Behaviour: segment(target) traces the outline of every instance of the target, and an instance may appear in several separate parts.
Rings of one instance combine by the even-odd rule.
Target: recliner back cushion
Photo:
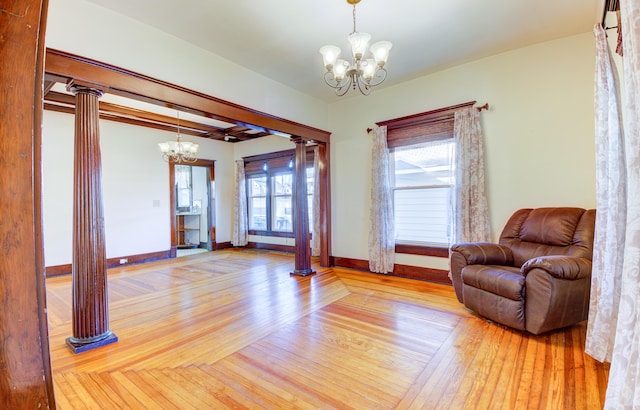
[[[505,226],[500,238],[500,244],[511,248],[514,258],[514,266],[519,267],[525,262],[533,257],[551,255],[569,255],[579,257],[592,258],[593,237],[595,220],[595,210],[586,210],[579,208],[539,208],[537,209],[522,209],[513,214]]]
[[[531,211],[521,227],[520,239],[524,241],[537,243],[554,246],[567,246],[572,244],[575,230],[584,210],[575,208],[539,208]]]

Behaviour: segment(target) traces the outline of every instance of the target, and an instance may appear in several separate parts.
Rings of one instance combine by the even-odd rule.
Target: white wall
[[[482,113],[485,140],[487,183],[492,231],[496,239],[508,217],[520,207],[569,206],[595,207],[594,117],[593,112],[594,42],[591,32],[580,35],[527,47],[470,63],[381,90],[374,90],[370,96],[350,98],[331,104],[329,108],[329,130],[333,132],[331,146],[333,255],[368,260],[370,170],[371,146],[366,130],[377,122],[475,100],[481,105],[488,102],[492,108]],[[404,255],[397,255],[397,263],[447,269],[447,259]]]

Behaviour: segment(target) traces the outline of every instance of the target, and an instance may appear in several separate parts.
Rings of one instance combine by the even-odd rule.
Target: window
[[[262,175],[254,175],[247,178],[248,184],[248,188],[247,192],[248,196],[248,210],[249,230],[267,230],[267,177]]]
[[[396,243],[407,244],[425,244],[439,246],[445,246],[449,244],[450,197],[453,181],[452,163],[453,139],[399,147],[392,151],[391,163],[394,179],[393,190],[394,212],[396,235]]]
[[[396,233],[396,252],[440,256],[447,256],[447,249],[449,245],[453,216],[452,192],[456,174],[453,165],[454,146],[453,133],[455,112],[463,107],[472,106],[475,102],[467,103],[377,123],[380,126],[387,126],[387,143],[391,154],[390,163],[393,186],[394,214]]]
[[[293,232],[292,209],[292,197],[293,173],[289,171],[285,172],[271,173],[267,172],[261,175],[253,175],[247,176],[247,185],[249,230],[254,231]]]
[[[249,233],[254,234],[289,237],[293,237],[293,186],[294,182],[293,157],[295,153],[291,150],[245,158],[245,172],[247,184],[247,197],[249,228]],[[313,189],[313,152],[307,155],[307,179],[310,227],[312,219],[311,213]]]
[[[272,215],[271,230],[279,232],[293,232],[292,213],[292,191],[293,175],[291,172],[275,174],[271,177],[272,187],[272,204],[271,209],[273,210]]]
[[[175,173],[175,184],[177,202],[176,205],[178,212],[187,212],[191,209],[192,203],[192,196],[191,167],[187,165],[175,165],[174,171]]]

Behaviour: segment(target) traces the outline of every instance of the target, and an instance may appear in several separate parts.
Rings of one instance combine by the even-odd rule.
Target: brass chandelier
[[[196,143],[182,141],[180,133],[180,121],[179,110],[177,113],[177,139],[174,141],[163,142],[158,144],[161,151],[163,159],[167,162],[179,163],[192,163],[197,161],[197,153],[199,145]]]

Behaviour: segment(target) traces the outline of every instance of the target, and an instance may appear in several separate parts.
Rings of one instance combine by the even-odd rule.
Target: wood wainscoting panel
[[[109,274],[111,324],[121,341],[74,356],[63,344],[70,327],[70,277],[56,277],[47,279],[48,302],[55,389],[60,408],[147,408],[390,409],[395,408],[462,409],[515,408],[598,409],[603,406],[609,368],[584,354],[585,323],[538,336],[506,328],[478,317],[458,302],[451,286],[339,268],[322,268],[314,258],[315,275],[304,277],[290,275],[295,256],[271,251],[233,249],[110,269]]]

